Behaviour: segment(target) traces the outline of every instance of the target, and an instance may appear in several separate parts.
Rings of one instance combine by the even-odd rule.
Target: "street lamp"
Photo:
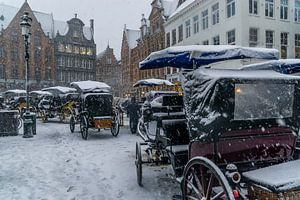
[[[23,137],[26,138],[34,137],[32,135],[32,124],[33,122],[30,116],[29,105],[29,83],[28,85],[29,77],[29,45],[30,33],[30,29],[32,20],[33,19],[29,17],[29,13],[28,12],[24,12],[24,14],[21,18],[21,20],[22,20],[20,24],[22,31],[22,35],[24,39],[25,49],[25,77],[26,97],[26,112],[24,118],[24,133]]]

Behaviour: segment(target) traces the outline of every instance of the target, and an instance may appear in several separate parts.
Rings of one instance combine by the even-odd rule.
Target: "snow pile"
[[[53,87],[43,88],[42,91],[49,91],[49,92],[53,91],[59,93],[69,93],[77,91],[75,90],[77,89],[67,87],[59,86],[55,86]]]
[[[300,187],[300,160],[294,160],[296,161],[291,161],[284,163],[251,171],[243,173],[243,177],[244,177],[252,182],[265,187],[273,191],[280,192],[284,192],[290,190],[299,189]]]
[[[87,80],[89,81],[83,81],[73,82],[70,84],[73,88],[74,87],[81,92],[87,92],[105,90],[105,92],[107,92],[112,88],[109,85],[103,82],[93,81]]]
[[[173,86],[174,84],[167,80],[159,79],[152,78],[150,79],[146,79],[137,81],[133,86],[133,87],[144,86],[149,86],[164,85]]]

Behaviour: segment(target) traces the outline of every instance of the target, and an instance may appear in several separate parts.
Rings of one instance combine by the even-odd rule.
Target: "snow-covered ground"
[[[70,133],[68,124],[64,124],[56,122],[51,122],[44,124],[38,120],[37,125],[37,135],[29,139],[22,138],[22,130],[19,136],[0,138],[0,199],[7,200],[100,200],[138,200],[145,199],[150,200],[158,199],[162,200],[167,199],[172,199],[173,195],[180,194],[179,184],[170,177],[172,170],[169,166],[143,166],[143,181],[144,187],[139,187],[136,182],[136,171],[134,163],[135,157],[135,142],[141,139],[137,136],[131,134],[127,126],[122,127],[117,138],[113,137],[108,130],[97,132],[92,130],[92,134],[86,141],[81,138],[78,129],[74,134]]]

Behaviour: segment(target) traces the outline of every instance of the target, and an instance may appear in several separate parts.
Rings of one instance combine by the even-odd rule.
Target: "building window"
[[[212,24],[214,25],[219,23],[219,3],[217,3],[213,5],[212,8]]]
[[[5,68],[6,67],[2,64],[0,64],[0,79],[6,79]]]
[[[199,32],[199,16],[197,15],[193,17],[193,26],[194,34],[195,34]]]
[[[228,31],[227,34],[227,43],[231,45],[234,45],[235,43],[235,30],[230,30],[232,31]]]
[[[166,47],[170,47],[170,33],[169,31],[166,35]]]
[[[18,65],[12,65],[11,72],[11,78],[14,79],[18,79],[19,74],[18,73]]]
[[[300,0],[295,0],[295,22],[300,22]]]
[[[85,55],[86,53],[86,48],[84,47],[80,47],[80,54]]]
[[[172,32],[172,45],[176,44],[176,29],[173,29]]]
[[[74,52],[75,54],[79,54],[80,52],[80,51],[78,46],[74,46]]]
[[[280,0],[280,19],[287,20],[288,18],[288,0]]]
[[[65,46],[61,43],[59,43],[58,46],[58,51],[60,52],[64,52],[65,50]]]
[[[201,43],[204,45],[209,45],[209,40],[206,40]]]
[[[226,0],[227,2],[227,7],[226,5],[227,11],[227,18],[229,18],[235,15],[235,0]]]
[[[214,37],[213,38],[213,45],[220,45],[220,36],[218,35]]]
[[[11,41],[14,42],[18,42],[18,36],[17,31],[13,30],[11,33],[10,38],[11,36]]]
[[[76,30],[73,31],[73,36],[74,38],[78,38],[79,36],[79,32]]]
[[[288,33],[284,32],[282,32],[281,35],[281,58],[285,59],[286,57],[287,59],[287,54],[288,38]]]
[[[71,44],[67,44],[66,47],[66,52],[68,53],[72,53],[72,45]]]
[[[4,58],[5,56],[5,51],[3,47],[0,47],[0,58]]]
[[[112,63],[112,59],[111,58],[107,58],[107,64],[111,65]],[[90,60],[88,63],[88,68],[91,69],[90,66]]]
[[[190,37],[191,35],[191,27],[190,20],[187,20],[185,23],[186,34],[186,38]]]
[[[35,35],[34,38],[34,45],[38,47],[41,46],[41,37],[37,35]]]
[[[202,29],[204,30],[208,28],[208,10],[206,10],[202,12]]]
[[[181,24],[178,28],[178,42],[181,42],[183,39],[183,25]]]
[[[11,51],[11,60],[13,61],[17,61],[18,59],[18,50],[15,48],[14,47]]]
[[[300,34],[295,34],[295,58],[300,58]]]
[[[250,47],[254,47],[257,46],[258,42],[258,29],[256,28],[250,28],[249,31],[249,45]]]
[[[274,16],[274,0],[265,0],[265,16],[268,17],[269,17],[273,18]]]
[[[274,32],[269,30],[267,30],[266,33],[266,48],[273,48],[274,40]]]
[[[258,0],[249,0],[249,13],[252,14],[253,14],[257,15],[258,13]]]

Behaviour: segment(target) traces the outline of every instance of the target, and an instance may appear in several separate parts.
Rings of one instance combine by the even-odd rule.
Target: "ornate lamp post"
[[[24,12],[24,14],[21,18],[21,20],[22,20],[20,24],[22,31],[22,35],[24,39],[25,49],[25,77],[26,97],[26,112],[24,118],[24,133],[23,137],[26,138],[34,137],[32,135],[32,120],[30,116],[29,103],[29,82],[28,84],[29,78],[29,45],[30,33],[30,29],[32,20],[33,19],[29,17],[29,13],[28,12]]]

